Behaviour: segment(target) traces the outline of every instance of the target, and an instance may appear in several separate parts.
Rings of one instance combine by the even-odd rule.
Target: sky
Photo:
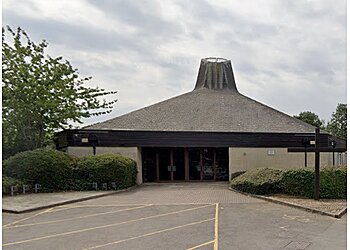
[[[35,43],[45,39],[49,44],[47,52],[51,57],[62,56],[77,68],[81,77],[93,76],[87,86],[103,88],[110,91],[119,91],[116,95],[105,99],[119,99],[110,114],[83,120],[85,125],[103,121],[193,90],[197,76],[201,58],[210,57],[221,57],[231,60],[238,89],[240,93],[290,115],[296,115],[303,111],[312,111],[327,121],[335,110],[338,103],[346,103],[346,0],[257,0],[253,1],[207,0],[180,1],[162,0],[139,1],[99,0],[2,0],[2,25],[9,25],[13,28],[19,26],[25,30]]]

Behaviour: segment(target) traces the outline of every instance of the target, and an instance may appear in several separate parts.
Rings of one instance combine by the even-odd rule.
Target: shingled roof
[[[184,94],[155,104],[97,124],[86,127],[86,129],[117,130],[169,131],[190,131],[227,132],[259,132],[282,133],[313,133],[315,128],[308,124],[247,97],[239,93],[237,89],[230,60],[219,58],[206,58],[201,60],[201,63],[196,84],[194,90]]]

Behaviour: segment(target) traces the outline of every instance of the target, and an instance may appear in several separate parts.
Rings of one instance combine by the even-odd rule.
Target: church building
[[[56,147],[73,155],[80,156],[107,153],[118,153],[129,157],[137,161],[138,173],[137,183],[149,182],[176,181],[228,181],[232,173],[260,167],[281,168],[314,167],[314,153],[294,152],[288,152],[290,148],[310,147],[315,136],[315,127],[243,95],[238,91],[230,60],[219,58],[204,58],[201,62],[195,87],[192,91],[109,120],[80,129],[66,130],[57,134]],[[321,153],[321,166],[345,164],[346,157],[344,153],[336,152],[334,158],[332,153]],[[338,148],[346,148],[346,142],[321,130],[321,145],[324,149],[333,145]]]

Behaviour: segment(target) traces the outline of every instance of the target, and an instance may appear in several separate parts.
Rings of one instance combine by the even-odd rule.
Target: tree
[[[299,115],[294,115],[294,117],[305,122],[310,124],[316,127],[320,127],[320,128],[324,127],[324,121],[322,121],[319,117],[319,116],[314,113],[310,111],[303,111],[305,112],[300,112]]]
[[[52,58],[44,53],[48,43],[44,40],[37,44],[31,41],[26,32],[19,27],[14,32],[10,27],[2,28],[2,89],[3,101],[2,105],[3,139],[3,156],[6,157],[18,152],[43,147],[52,139],[54,133],[59,130],[69,128],[72,122],[82,123],[80,119],[110,113],[116,100],[106,101],[99,98],[116,93],[116,91],[105,91],[104,89],[87,87],[83,86],[92,77],[79,78],[78,70],[73,68],[69,62],[61,57]]]
[[[345,139],[347,138],[347,104],[345,104],[339,103],[337,106],[336,111],[332,113],[332,116],[330,121],[328,122],[327,127],[327,131],[328,131],[332,134],[340,138]]]

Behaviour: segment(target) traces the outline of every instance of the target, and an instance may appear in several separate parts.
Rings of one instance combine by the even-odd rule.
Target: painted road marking
[[[145,237],[150,236],[157,234],[174,230],[181,228],[199,224],[202,223],[212,221],[216,219],[214,218],[210,218],[212,219],[208,219],[196,222],[186,224],[174,227],[161,230],[149,233],[142,235],[124,239],[113,242],[108,243],[100,245],[87,248],[83,249],[86,250],[95,249],[103,247],[117,244],[128,241]]]
[[[49,208],[49,209],[42,211],[31,216],[15,221],[11,223],[9,223],[5,225],[3,225],[3,229],[6,229],[8,227],[23,221],[36,217],[39,215],[46,213],[52,210],[54,208]]]
[[[192,250],[197,249],[203,246],[209,245],[210,244],[215,243],[215,240],[214,240],[207,242],[193,247],[191,248],[186,249],[188,250]]]
[[[100,213],[91,214],[83,216],[81,216],[70,218],[65,219],[48,221],[33,223],[24,224],[20,225],[10,226],[3,229],[10,229],[24,227],[39,225],[56,223],[61,222],[75,220],[81,219],[98,216],[103,215],[116,213],[125,211],[129,211],[143,208],[152,206],[152,204],[148,204],[150,205],[147,205],[136,207],[118,210],[116,211],[111,211]]]
[[[129,223],[145,220],[155,218],[176,214],[184,212],[186,212],[208,207],[214,205],[212,204],[208,205],[202,206],[199,207],[181,210],[173,212],[155,215],[127,221],[110,224],[106,225],[88,228],[62,233],[44,236],[20,241],[7,243],[6,243],[1,246],[7,246],[21,244],[25,243],[30,242],[46,239],[58,237],[68,235],[80,233],[99,229],[111,227]]]
[[[218,250],[218,218],[219,220],[218,214],[219,208],[218,210],[219,206],[219,203],[216,203],[215,221],[215,232],[214,245],[213,249],[216,250]]]
[[[74,205],[62,205],[58,207],[57,208],[50,211],[47,213],[52,213],[61,211],[66,210],[78,208],[83,208],[106,207],[125,207],[136,206],[151,205],[155,205],[153,204],[117,204],[113,205]]]
[[[192,250],[200,248],[200,247],[208,245],[214,243],[214,247],[213,245],[214,250],[217,250],[218,248],[218,211],[219,203],[216,203],[215,216],[214,233],[214,240],[198,245],[188,249],[186,250]]]
[[[96,205],[92,204],[80,205],[73,206],[67,205],[60,206],[60,207],[65,208],[78,208],[95,207],[112,207],[129,206],[133,206],[150,205],[146,203],[136,203],[138,204],[132,203],[127,203],[125,204],[104,204]],[[213,205],[216,203],[152,203],[152,205],[159,206],[173,206],[190,205]],[[53,212],[56,210],[52,211]]]

